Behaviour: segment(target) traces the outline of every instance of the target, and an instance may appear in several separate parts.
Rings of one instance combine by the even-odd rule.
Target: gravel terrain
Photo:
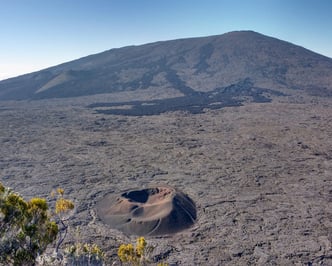
[[[284,98],[267,103],[248,103],[243,106],[229,107],[192,114],[185,111],[178,111],[146,116],[129,116],[98,113],[87,105],[94,103],[89,98],[79,99],[9,102],[0,102],[0,181],[28,199],[35,196],[46,197],[51,201],[50,192],[57,187],[63,187],[68,198],[73,199],[76,207],[69,221],[72,229],[68,241],[75,240],[74,228],[81,228],[80,240],[97,243],[107,254],[109,260],[116,260],[116,252],[120,244],[136,240],[134,236],[128,236],[104,224],[96,215],[95,206],[105,196],[136,188],[143,188],[153,185],[169,185],[185,192],[195,201],[197,209],[197,223],[189,229],[171,236],[157,237],[147,237],[148,243],[156,246],[153,260],[163,259],[171,265],[332,265],[332,98]]]

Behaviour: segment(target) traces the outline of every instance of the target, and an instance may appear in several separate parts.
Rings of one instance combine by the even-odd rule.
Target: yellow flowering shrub
[[[147,244],[144,237],[140,237],[137,239],[136,252],[137,256],[142,257],[144,257],[146,249]]]
[[[71,201],[63,198],[59,198],[56,202],[55,209],[56,214],[63,213],[68,211],[74,209],[74,205]]]
[[[119,247],[118,254],[119,257],[122,262],[132,262],[135,266],[135,264],[139,265],[139,258],[135,252],[133,245],[129,243],[130,244],[126,244],[128,245],[123,244]]]
[[[55,248],[55,252],[58,253],[61,246],[67,235],[69,226],[66,220],[63,216],[63,214],[69,212],[69,211],[74,209],[74,203],[70,200],[64,198],[64,189],[60,188],[59,188],[55,191],[51,191],[51,196],[56,198],[55,207],[55,213],[53,217],[57,222],[58,226],[59,224],[59,229],[57,243]]]
[[[149,264],[150,262],[148,257],[152,252],[154,248],[152,246],[148,246],[146,241],[144,237],[139,237],[136,242],[136,246],[134,248],[134,245],[130,243],[128,244],[123,244],[119,247],[118,252],[118,256],[122,263],[135,266],[141,266]],[[163,263],[159,263],[158,266],[166,266],[169,264]]]
[[[64,195],[64,189],[60,188],[58,188],[57,191],[58,194],[62,196]]]

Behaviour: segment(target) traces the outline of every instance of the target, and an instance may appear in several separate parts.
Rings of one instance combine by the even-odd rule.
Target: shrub
[[[135,266],[141,266],[146,265],[151,263],[149,259],[149,257],[154,249],[154,247],[150,246],[148,246],[146,241],[144,237],[139,237],[136,242],[136,246],[132,245],[131,243],[127,244],[123,244],[119,247],[118,252],[118,256],[122,263],[123,263]],[[169,264],[163,263],[159,263],[158,266],[166,266]]]
[[[104,254],[102,250],[95,244],[90,244],[86,243],[84,244],[80,243],[76,243],[76,244],[68,246],[65,250],[65,254],[67,262],[70,265],[87,265],[102,266],[104,261]]]
[[[70,230],[68,220],[69,219],[68,212],[74,209],[74,205],[72,201],[64,198],[64,190],[61,188],[56,189],[58,190],[52,191],[51,196],[56,199],[54,206],[54,210],[52,213],[52,217],[58,225],[58,234],[53,253],[44,254],[38,257],[37,261],[39,266],[53,265],[51,266],[59,265],[69,265],[76,266],[80,265],[84,266],[87,265],[100,266],[104,265],[104,254],[102,250],[95,244],[83,243],[80,242],[80,236],[77,236],[77,241],[73,244],[68,244],[62,245],[67,236]],[[75,233],[79,234],[79,230]]]
[[[0,182],[0,233],[1,237],[0,242],[0,263],[4,264],[25,265],[33,265],[37,256],[45,251],[46,247],[55,240],[58,232],[58,225],[53,221],[51,221],[48,211],[48,206],[45,199],[39,198],[34,198],[27,202],[20,195],[5,187]]]
[[[147,244],[144,237],[141,237],[137,239],[136,247],[135,247],[130,243],[126,245],[124,244],[121,245],[118,250],[118,255],[121,261],[121,262],[128,263],[134,265],[143,265],[143,264],[146,260],[146,248]]]
[[[64,214],[74,209],[74,205],[72,201],[69,200],[64,198],[64,190],[61,188],[57,188],[56,192],[52,191],[51,195],[56,198],[55,206],[55,210],[53,214],[53,217],[56,221],[59,226],[59,229],[57,241],[55,249],[55,253],[58,253],[60,247],[65,239],[67,235],[69,226],[68,225],[65,218]]]

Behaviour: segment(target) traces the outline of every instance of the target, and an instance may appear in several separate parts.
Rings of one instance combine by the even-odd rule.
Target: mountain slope
[[[154,90],[162,92],[169,91],[169,98],[181,95],[189,96],[199,92],[210,92],[219,88],[224,88],[249,79],[256,87],[278,90],[285,93],[285,89],[305,90],[310,93],[325,96],[332,96],[332,59],[328,58],[287,42],[249,31],[240,31],[227,33],[223,35],[158,42],[137,46],[132,46],[110,50],[99,54],[89,56],[53,67],[40,71],[6,80],[0,82],[0,100],[14,100],[71,97],[104,93],[110,93],[127,91]]]

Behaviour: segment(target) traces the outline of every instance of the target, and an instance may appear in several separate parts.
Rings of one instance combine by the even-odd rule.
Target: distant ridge
[[[199,93],[210,93],[246,81],[251,81],[252,87],[272,90],[276,92],[285,93],[301,90],[305,93],[326,97],[332,95],[332,59],[323,56],[293,44],[250,31],[237,31],[221,35],[156,42],[138,46],[131,46],[109,50],[98,54],[92,55],[33,73],[1,81],[0,86],[0,100],[23,100],[74,97],[107,93],[130,92],[138,95],[144,91],[153,92],[155,99],[173,98],[183,96],[193,97]]]

